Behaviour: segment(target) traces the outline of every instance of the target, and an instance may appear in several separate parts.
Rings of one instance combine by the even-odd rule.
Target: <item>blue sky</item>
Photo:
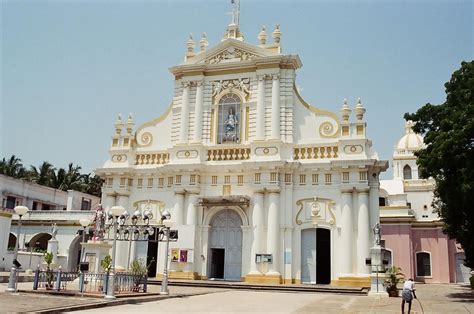
[[[26,165],[37,165],[46,160],[59,167],[66,167],[69,162],[80,164],[86,172],[101,166],[106,159],[116,115],[133,113],[136,125],[159,116],[171,101],[173,80],[168,68],[183,61],[186,40],[191,32],[199,40],[201,32],[206,32],[211,46],[219,42],[230,19],[230,0],[210,1],[80,1],[1,1],[1,87],[0,156],[18,155]],[[441,103],[445,100],[444,85],[463,60],[473,60],[474,38],[473,1],[245,1],[241,3],[241,28],[248,42],[257,44],[257,35],[264,24],[270,32],[276,23],[281,25],[283,51],[299,55],[304,65],[297,74],[297,83],[302,89],[302,96],[314,106],[338,112],[345,97],[353,108],[359,96],[367,110],[368,134],[381,158],[390,160],[394,144],[403,133],[403,112],[412,112],[426,103]]]

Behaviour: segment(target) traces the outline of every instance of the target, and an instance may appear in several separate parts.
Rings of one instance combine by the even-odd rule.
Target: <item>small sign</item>
[[[179,260],[180,254],[179,249],[171,249],[171,262],[179,262]]]
[[[273,259],[272,258],[272,254],[256,254],[256,263],[272,263]]]

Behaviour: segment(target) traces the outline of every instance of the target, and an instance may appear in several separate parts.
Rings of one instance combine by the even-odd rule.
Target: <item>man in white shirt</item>
[[[402,313],[404,313],[405,302],[409,303],[408,304],[408,313],[410,313],[411,309],[412,301],[413,297],[416,298],[415,290],[415,286],[414,282],[412,278],[411,278],[404,282],[402,293]]]

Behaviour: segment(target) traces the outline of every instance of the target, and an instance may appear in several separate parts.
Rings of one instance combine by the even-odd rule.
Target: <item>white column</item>
[[[343,191],[342,194],[342,200],[341,207],[342,205],[341,224],[341,237],[340,235],[341,244],[339,249],[340,251],[340,264],[341,276],[346,276],[352,274],[352,243],[353,239],[352,234],[353,234],[352,211],[351,205],[352,203],[352,195],[351,191]]]
[[[379,184],[378,180],[373,182],[369,182],[370,189],[369,192],[369,214],[370,228],[372,229],[375,225],[375,224],[379,223]],[[373,242],[373,232],[370,232],[370,243],[372,246]]]
[[[197,205],[196,207],[197,199],[197,194],[191,193],[193,194],[189,194],[188,200],[188,204],[186,218],[186,225],[196,225],[197,219]]]
[[[107,210],[111,209],[116,203],[116,196],[114,195],[107,195],[105,201],[104,208]]]
[[[256,254],[262,253],[263,230],[264,216],[263,202],[264,198],[263,192],[255,192],[253,196],[252,222],[253,232],[253,239],[251,247],[250,266],[250,270],[249,274],[262,274],[258,270],[256,262],[255,263]]]
[[[128,263],[128,241],[117,241],[116,244],[116,254],[115,258],[116,262],[115,263],[116,267],[125,269],[128,268],[127,261]],[[122,206],[126,211],[130,212],[129,203],[129,199],[128,195],[118,195],[117,200],[117,204],[118,206]],[[131,261],[133,260],[132,258]]]
[[[272,90],[271,113],[271,139],[280,139],[280,74],[274,74],[273,77]]]
[[[272,190],[269,194],[268,224],[267,239],[267,250],[269,254],[272,254],[273,259],[272,264],[269,264],[269,268],[268,275],[280,275],[279,268],[280,256],[279,252],[280,244],[280,227],[279,210],[278,205],[280,202],[280,193]]]
[[[258,80],[258,93],[257,97],[256,120],[256,138],[257,140],[261,140],[265,139],[265,76],[263,75],[259,75],[257,76]]]
[[[202,139],[202,126],[203,114],[202,110],[203,104],[203,82],[198,80],[197,84],[196,97],[195,106],[194,127],[193,143],[194,142],[199,143]]]
[[[369,275],[369,270],[365,263],[365,259],[369,257],[370,253],[369,251],[370,247],[370,231],[369,212],[368,208],[369,198],[367,191],[360,191],[358,195],[359,210],[358,211],[358,230],[357,265],[357,269],[358,275]]]
[[[184,224],[184,192],[175,192],[174,205],[174,213],[172,216],[172,220],[174,220],[175,226],[179,226]]]
[[[180,143],[187,143],[188,141],[188,133],[189,105],[189,98],[190,86],[190,82],[183,82],[183,90],[181,104],[181,114],[180,135]]]

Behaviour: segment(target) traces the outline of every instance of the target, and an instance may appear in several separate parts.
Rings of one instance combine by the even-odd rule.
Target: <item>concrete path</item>
[[[90,313],[109,312],[133,313],[142,312],[177,313],[400,313],[401,298],[376,299],[366,296],[356,296],[338,295],[323,293],[292,293],[224,290],[224,291],[203,295],[138,304],[104,308],[95,310],[85,311]],[[418,295],[424,309],[424,313],[474,313],[474,294],[467,286],[434,284],[430,285],[421,285],[417,285]],[[423,313],[419,303],[415,299],[412,309],[412,313]]]

